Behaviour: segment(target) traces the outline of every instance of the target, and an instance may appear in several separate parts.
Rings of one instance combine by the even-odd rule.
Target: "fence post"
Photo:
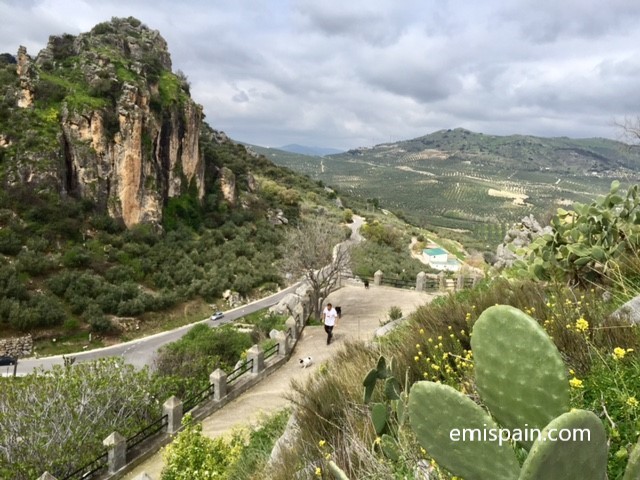
[[[464,290],[465,276],[462,272],[458,273],[456,280],[456,290]]]
[[[275,338],[279,346],[278,349],[278,356],[287,356],[289,353],[289,345],[286,333],[282,331],[278,331],[275,336]]]
[[[426,276],[426,272],[419,272],[416,278],[416,291],[425,291]]]
[[[439,288],[442,291],[446,291],[447,285],[446,279],[446,275],[443,270],[438,274]]]
[[[285,324],[286,328],[291,331],[291,336],[294,341],[298,339],[298,333],[296,320],[292,317],[291,316],[286,320]]]
[[[382,284],[383,272],[380,270],[379,270],[374,273],[374,285],[379,286]]]
[[[175,433],[180,429],[183,415],[183,403],[180,399],[175,396],[171,396],[171,397],[167,399],[163,405],[163,414],[166,414],[168,416],[167,425],[167,433],[171,434]]]
[[[209,381],[214,387],[214,394],[213,396],[214,400],[220,400],[227,395],[227,374],[221,369],[219,368],[210,374]]]
[[[46,471],[36,480],[57,480],[56,477],[55,477],[48,472]]]
[[[126,465],[126,448],[127,450],[126,440],[122,435],[117,432],[114,432],[103,441],[103,445],[108,448],[108,473],[115,473]]]
[[[249,361],[253,359],[252,373],[257,374],[264,370],[264,351],[257,345],[253,345],[247,352],[247,360]]]

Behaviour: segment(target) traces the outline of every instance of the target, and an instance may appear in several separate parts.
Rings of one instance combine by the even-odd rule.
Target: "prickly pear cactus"
[[[467,441],[455,441],[450,437],[453,429],[478,429],[482,432],[486,429],[498,429],[497,424],[483,409],[470,399],[451,387],[431,382],[422,381],[414,384],[409,395],[409,417],[412,428],[419,442],[438,463],[456,475],[461,476],[467,480],[516,480],[520,469],[513,448],[507,443],[501,445],[497,442]]]
[[[375,431],[378,436],[382,434],[385,430],[387,425],[388,416],[388,412],[386,404],[381,403],[376,403],[372,405],[371,416]]]
[[[640,438],[638,442],[634,447],[629,459],[624,475],[623,480],[640,480]]]
[[[591,412],[583,410],[575,410],[563,414],[549,423],[542,431],[541,438],[535,441],[523,465],[519,480],[547,480],[551,479],[574,480],[602,480],[606,478],[607,458],[607,452],[608,448],[606,434],[603,425],[596,415]],[[563,431],[567,434],[576,435],[576,440],[572,439],[568,441],[549,441],[549,433],[555,438]],[[585,434],[581,440],[579,435],[578,430]],[[589,430],[589,438],[585,431]]]
[[[563,361],[559,352],[542,327],[532,318],[523,312],[511,306],[500,305],[488,308],[480,315],[473,328],[471,343],[474,359],[476,383],[481,397],[495,419],[505,428],[514,429],[534,428],[543,429],[550,421],[569,410],[569,385]],[[530,447],[533,442],[521,441],[522,446]]]

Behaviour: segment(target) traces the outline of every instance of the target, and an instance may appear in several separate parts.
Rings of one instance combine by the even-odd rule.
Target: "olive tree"
[[[281,267],[284,274],[302,278],[311,287],[311,296],[312,314],[318,319],[320,315],[320,307],[323,301],[336,286],[340,275],[347,269],[349,250],[346,244],[340,243],[345,239],[342,227],[323,216],[317,216],[302,222],[296,227],[291,228],[287,233],[283,246],[284,251],[282,257]]]

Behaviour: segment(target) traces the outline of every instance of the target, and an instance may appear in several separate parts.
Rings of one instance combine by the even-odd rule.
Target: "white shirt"
[[[323,311],[324,319],[324,324],[328,326],[334,326],[336,322],[337,315],[337,311],[333,307],[329,310],[327,306]]]

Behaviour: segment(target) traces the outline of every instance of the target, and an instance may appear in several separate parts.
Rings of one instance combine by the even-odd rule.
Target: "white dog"
[[[310,356],[306,357],[299,360],[299,362],[302,368],[306,368],[312,364],[312,357]]]

